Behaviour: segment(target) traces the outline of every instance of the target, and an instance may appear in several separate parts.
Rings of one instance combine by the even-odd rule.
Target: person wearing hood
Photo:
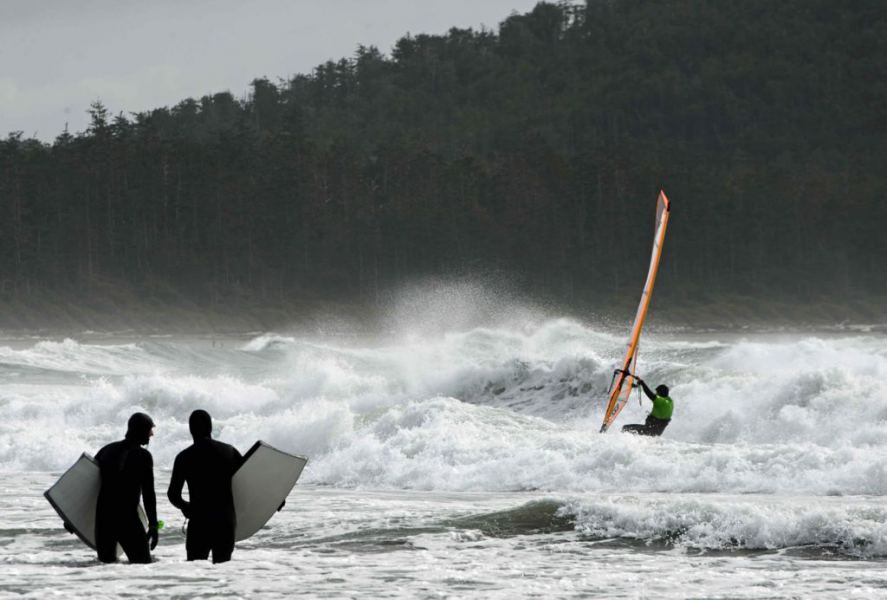
[[[101,481],[96,508],[95,536],[98,559],[105,563],[117,562],[117,545],[120,545],[131,563],[151,563],[151,552],[158,543],[158,528],[152,454],[145,448],[153,435],[154,421],[145,413],[135,413],[129,418],[125,438],[102,447],[95,457],[100,469]],[[147,533],[138,511],[140,496],[143,500],[148,521]]]
[[[648,415],[644,424],[633,424],[623,426],[622,431],[647,436],[660,436],[671,421],[673,410],[673,402],[669,395],[669,388],[665,385],[659,385],[654,393],[642,379],[636,377],[637,385],[641,386],[645,394],[653,403],[653,408]]]
[[[194,410],[189,419],[189,427],[194,443],[178,454],[175,461],[167,495],[171,503],[182,511],[188,522],[186,541],[187,560],[206,560],[212,551],[213,563],[229,561],[233,552],[236,520],[231,481],[234,473],[243,461],[241,454],[231,445],[212,439],[212,423],[210,415],[205,410]],[[182,492],[185,482],[188,486],[188,500],[183,499]]]

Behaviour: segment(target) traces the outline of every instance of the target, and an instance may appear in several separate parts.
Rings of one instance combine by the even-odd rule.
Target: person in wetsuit
[[[648,415],[644,424],[633,424],[623,426],[622,431],[647,436],[660,436],[671,421],[673,410],[673,402],[669,395],[669,388],[665,385],[658,385],[655,394],[642,379],[635,377],[637,384],[641,386],[645,394],[653,403],[653,408]]]
[[[127,430],[124,440],[109,444],[100,449],[95,458],[100,468],[101,482],[96,509],[95,537],[98,557],[101,562],[112,563],[117,561],[117,544],[119,543],[131,563],[151,563],[150,551],[158,544],[158,533],[152,456],[148,450],[141,447],[148,444],[153,432],[154,423],[150,417],[143,413],[136,413],[129,417]],[[147,533],[138,513],[140,495],[143,499],[145,512],[148,519]]]
[[[233,474],[242,462],[242,456],[234,447],[211,438],[212,424],[210,415],[205,410],[194,410],[189,419],[189,427],[194,443],[178,454],[175,460],[168,492],[169,501],[179,509],[189,521],[187,530],[186,545],[187,560],[206,560],[212,550],[213,563],[229,561],[233,552],[236,520],[231,483]],[[183,500],[182,491],[185,482],[188,486],[189,501]]]

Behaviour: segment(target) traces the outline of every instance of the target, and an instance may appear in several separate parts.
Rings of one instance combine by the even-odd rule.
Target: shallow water
[[[676,403],[675,419],[661,439],[597,433],[611,372],[624,346],[623,333],[563,319],[539,319],[457,331],[401,332],[374,339],[268,334],[221,338],[82,335],[74,339],[19,337],[0,341],[0,595],[41,598],[60,591],[76,597],[173,596],[284,597],[298,592],[316,597],[527,597],[690,598],[887,597],[887,339],[879,334],[747,336],[654,331],[645,336],[640,361],[647,381],[670,383]],[[215,416],[216,436],[245,450],[258,438],[311,460],[285,508],[258,535],[238,545],[232,563],[221,565],[185,563],[181,519],[163,497],[173,456],[188,444],[187,415],[200,406]],[[65,533],[42,493],[78,456],[119,438],[129,413],[146,410],[158,424],[150,446],[157,468],[160,517],[167,522],[155,564],[101,566],[77,539]],[[619,423],[640,421],[648,408],[633,398]]]
[[[682,546],[677,532],[647,540],[627,532],[593,532],[582,526],[570,507],[630,503],[643,506],[647,514],[674,510],[673,501],[732,509],[762,509],[775,503],[787,510],[803,512],[811,499],[746,496],[643,495],[630,497],[519,492],[505,493],[348,490],[302,485],[260,534],[238,545],[231,564],[186,563],[180,518],[170,517],[152,565],[100,566],[74,536],[66,535],[38,492],[22,498],[21,489],[40,491],[54,480],[50,473],[3,474],[0,504],[4,517],[0,563],[4,575],[0,591],[37,599],[62,590],[72,597],[142,597],[146,593],[187,598],[218,594],[236,597],[285,597],[297,592],[319,597],[513,597],[517,596],[639,598],[733,598],[848,597],[884,597],[887,582],[882,559],[857,560],[827,541],[745,551],[738,540],[736,549],[704,550]],[[824,498],[822,510],[884,511],[880,498]],[[173,515],[173,509],[162,501],[160,514]]]

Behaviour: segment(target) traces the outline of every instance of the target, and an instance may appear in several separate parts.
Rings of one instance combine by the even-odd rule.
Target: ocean
[[[480,324],[441,321],[393,327],[377,335],[349,333],[347,326],[315,331],[254,332],[242,335],[148,335],[129,332],[0,336],[0,596],[17,598],[232,597],[515,598],[887,598],[887,335],[864,328],[811,332],[716,332],[651,327],[641,340],[640,373],[650,385],[668,383],[675,403],[675,418],[660,439],[620,434],[618,426],[643,420],[651,404],[634,396],[610,433],[599,434],[607,386],[625,348],[627,325],[524,314]],[[215,437],[246,451],[258,438],[310,461],[284,508],[257,535],[237,545],[230,564],[186,563],[182,517],[165,498],[173,459],[189,442],[187,416],[198,407],[212,413]],[[77,457],[122,437],[129,414],[146,411],[157,423],[149,448],[154,458],[160,518],[166,522],[152,565],[100,565],[87,547],[65,530],[42,494]]]

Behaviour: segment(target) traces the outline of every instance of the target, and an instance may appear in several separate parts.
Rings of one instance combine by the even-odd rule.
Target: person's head
[[[140,445],[147,445],[153,433],[154,423],[150,416],[144,413],[138,412],[130,416],[127,425],[127,431],[125,437],[128,440],[134,441]]]
[[[666,397],[669,395],[669,389],[667,385],[662,384],[658,386],[657,386],[655,391],[657,395],[661,396]]]
[[[194,439],[211,437],[212,427],[212,422],[209,413],[201,409],[199,409],[192,412],[189,419],[189,429]]]

